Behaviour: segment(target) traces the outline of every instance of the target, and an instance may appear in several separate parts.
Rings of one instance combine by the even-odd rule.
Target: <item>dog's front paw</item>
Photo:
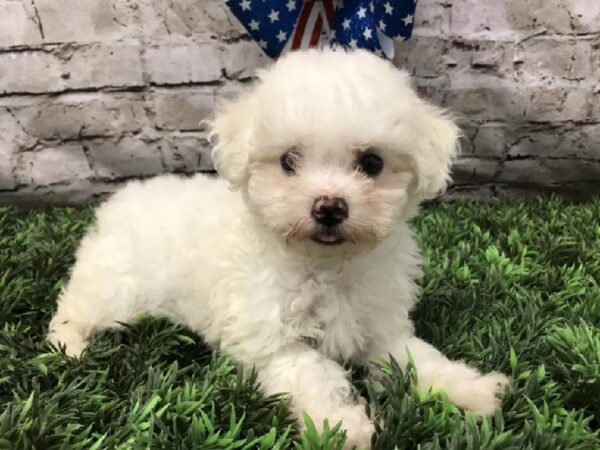
[[[374,425],[367,419],[359,422],[346,420],[342,422],[342,426],[346,431],[347,438],[344,449],[371,450],[371,438],[375,431]]]
[[[509,379],[503,374],[493,372],[483,375],[477,373],[477,376],[471,379],[465,379],[453,384],[452,388],[448,393],[450,400],[459,407],[473,414],[480,416],[488,416],[493,414],[501,405],[502,397],[506,388],[509,384]]]
[[[365,412],[364,405],[360,404],[337,407],[334,411],[317,411],[313,410],[310,416],[318,433],[323,433],[323,424],[327,421],[331,427],[341,422],[341,429],[345,431],[346,439],[344,446],[344,450],[349,450],[353,449],[360,450],[371,450],[371,438],[375,431],[374,426]],[[302,428],[306,428],[306,424],[302,422]]]
[[[69,356],[79,358],[86,347],[88,342],[76,328],[71,326],[68,322],[53,320],[51,323],[48,338],[49,342],[58,348],[61,345],[65,347],[65,353]]]

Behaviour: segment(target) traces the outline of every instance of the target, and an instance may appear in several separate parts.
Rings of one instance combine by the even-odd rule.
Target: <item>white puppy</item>
[[[252,91],[226,106],[211,124],[217,141],[213,155],[217,169],[227,182],[199,175],[189,179],[167,176],[144,182],[132,182],[97,210],[97,222],[81,243],[70,281],[59,298],[58,309],[50,325],[50,341],[65,344],[68,354],[79,355],[95,332],[134,320],[142,313],[165,316],[198,332],[209,343],[249,367],[256,367],[264,393],[290,392],[292,411],[299,417],[306,411],[316,423],[342,421],[350,444],[368,448],[373,427],[340,362],[364,365],[391,354],[403,367],[411,354],[417,368],[420,389],[443,388],[455,405],[483,416],[494,412],[508,379],[500,374],[484,375],[463,363],[450,361],[434,348],[414,335],[409,312],[417,300],[420,254],[407,221],[416,213],[419,201],[436,195],[446,184],[459,130],[439,109],[424,102],[411,90],[407,74],[394,68],[392,64],[364,51],[313,50],[289,54],[260,75],[260,81]]]

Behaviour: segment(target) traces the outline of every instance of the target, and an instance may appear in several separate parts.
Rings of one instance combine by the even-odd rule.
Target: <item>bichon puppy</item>
[[[374,428],[361,403],[356,397],[342,362],[365,365],[391,355],[404,367],[411,357],[415,364],[420,389],[443,389],[456,405],[480,415],[492,414],[508,379],[500,374],[483,374],[461,362],[451,361],[429,344],[415,336],[409,313],[417,299],[420,256],[408,220],[415,215],[419,201],[435,196],[446,184],[459,130],[441,110],[422,101],[410,88],[408,74],[366,51],[312,50],[288,55],[260,74],[260,80],[252,91],[227,104],[210,124],[215,142],[213,160],[224,181],[201,175],[186,179],[170,176],[129,184],[98,209],[96,224],[82,241],[70,280],[61,295],[56,313],[50,324],[50,342],[64,344],[69,355],[80,355],[93,334],[145,314],[165,316],[198,332],[212,346],[235,357],[242,365],[256,368],[265,394],[290,393],[292,411],[299,419],[306,411],[317,424],[342,422],[347,432],[349,446],[369,447]]]

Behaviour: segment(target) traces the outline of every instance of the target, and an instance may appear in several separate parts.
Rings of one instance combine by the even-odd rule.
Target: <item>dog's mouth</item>
[[[345,238],[339,233],[334,231],[319,231],[311,236],[311,239],[315,242],[322,245],[332,246],[339,245],[345,242]]]

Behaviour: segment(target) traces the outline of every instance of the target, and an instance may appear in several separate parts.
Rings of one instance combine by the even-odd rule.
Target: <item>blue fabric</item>
[[[417,0],[334,0],[335,15],[330,26],[331,32],[320,41],[327,44],[341,46],[348,48],[362,48],[391,57],[393,53],[391,39],[407,39],[411,36]],[[292,0],[225,0],[225,2],[250,34],[270,57],[275,58],[280,55],[293,35],[304,4],[312,1]]]

